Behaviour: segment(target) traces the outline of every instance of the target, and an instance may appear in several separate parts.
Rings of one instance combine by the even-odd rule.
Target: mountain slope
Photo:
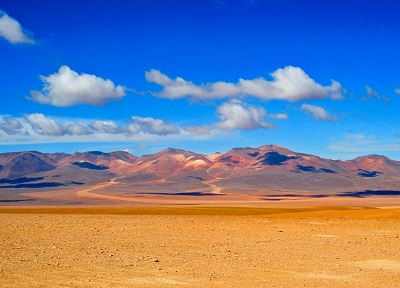
[[[136,191],[147,193],[202,193],[213,191],[220,193],[262,194],[266,191],[294,191],[318,193],[333,193],[372,190],[397,190],[400,185],[400,162],[378,155],[369,155],[346,161],[326,159],[313,155],[298,153],[276,145],[267,145],[256,148],[234,148],[225,153],[217,153],[209,156],[188,151],[170,148],[154,154],[137,157],[122,151],[107,153],[97,151],[77,152],[73,154],[57,153],[52,154],[33,151],[0,154],[0,189],[25,188],[30,185],[34,188],[43,188],[66,187],[72,185],[93,184],[106,181],[117,177],[124,191]]]

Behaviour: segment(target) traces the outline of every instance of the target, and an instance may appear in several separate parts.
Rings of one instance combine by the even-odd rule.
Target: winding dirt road
[[[77,191],[76,194],[79,197],[93,198],[111,200],[132,202],[147,203],[153,203],[155,199],[145,199],[137,197],[128,197],[113,195],[96,193],[92,192],[99,189],[103,189],[110,186],[120,184],[117,180],[122,177],[111,178],[108,182],[99,183],[91,187]],[[212,176],[214,179],[203,181],[202,183],[212,188],[212,191],[210,193],[217,195],[226,195],[221,192],[222,188],[212,183],[219,181],[222,178],[219,178]],[[184,203],[188,201],[182,201],[175,198],[173,199],[163,199],[162,202],[175,203]],[[198,192],[198,190],[190,190],[190,192]],[[161,180],[165,180],[164,178]]]

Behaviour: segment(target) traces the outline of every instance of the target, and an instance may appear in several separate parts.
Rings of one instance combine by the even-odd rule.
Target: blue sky
[[[360,155],[379,153],[400,161],[400,54],[399,1],[299,1],[291,0],[183,1],[105,1],[82,0],[78,1],[25,1],[3,0],[0,4],[0,152],[30,150],[46,152],[68,152],[94,150],[109,151],[126,149],[137,155],[152,153],[171,147],[209,154],[219,151],[224,152],[234,147],[256,147],[268,144],[277,144],[293,150],[336,159],[350,159]]]

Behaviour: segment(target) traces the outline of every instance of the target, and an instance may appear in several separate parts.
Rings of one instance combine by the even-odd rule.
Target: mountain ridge
[[[400,161],[393,160],[383,155],[373,154],[358,157],[348,160],[334,160],[310,154],[295,152],[282,146],[270,144],[255,148],[251,147],[236,147],[224,153],[218,152],[208,155],[170,147],[152,154],[137,156],[125,151],[118,151],[108,152],[96,151],[76,152],[72,154],[64,153],[44,153],[37,151],[27,151],[0,153],[0,177],[8,177],[6,170],[9,168],[11,176],[17,177],[23,175],[32,173],[43,172],[76,162],[87,162],[95,165],[112,166],[116,172],[121,165],[115,165],[115,162],[123,163],[134,166],[140,170],[145,170],[151,166],[164,165],[168,167],[168,173],[175,172],[180,169],[184,169],[190,166],[195,170],[199,167],[231,169],[246,168],[260,169],[272,166],[280,166],[284,164],[293,170],[297,167],[322,166],[328,162],[339,170],[344,168],[351,171],[362,170],[372,170],[376,168],[388,172],[400,173]],[[291,160],[298,160],[293,163],[287,163]],[[26,163],[31,165],[26,167]],[[163,161],[167,163],[159,163]]]
[[[28,151],[5,153],[0,154],[0,203],[2,193],[6,195],[23,194],[33,189],[37,191],[75,191],[80,186],[90,187],[118,179],[118,185],[113,185],[113,190],[103,190],[106,192],[131,194],[140,197],[147,195],[158,197],[178,196],[183,197],[236,195],[264,197],[273,194],[268,199],[277,195],[312,195],[316,196],[346,193],[360,197],[369,196],[376,192],[385,195],[386,191],[398,191],[400,186],[400,162],[381,155],[367,155],[344,161],[327,159],[315,155],[297,152],[277,145],[265,145],[256,148],[248,147],[236,147],[224,153],[217,152],[209,156],[181,149],[168,148],[153,154],[136,156],[124,151],[104,152],[98,151],[76,152],[72,154],[62,153],[43,153],[36,151]]]

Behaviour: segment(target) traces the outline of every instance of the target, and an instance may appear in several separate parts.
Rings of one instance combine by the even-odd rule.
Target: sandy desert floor
[[[265,208],[201,207],[117,208],[8,208],[0,208],[0,271],[1,287],[400,287],[400,208],[377,209],[357,207],[347,208]]]

